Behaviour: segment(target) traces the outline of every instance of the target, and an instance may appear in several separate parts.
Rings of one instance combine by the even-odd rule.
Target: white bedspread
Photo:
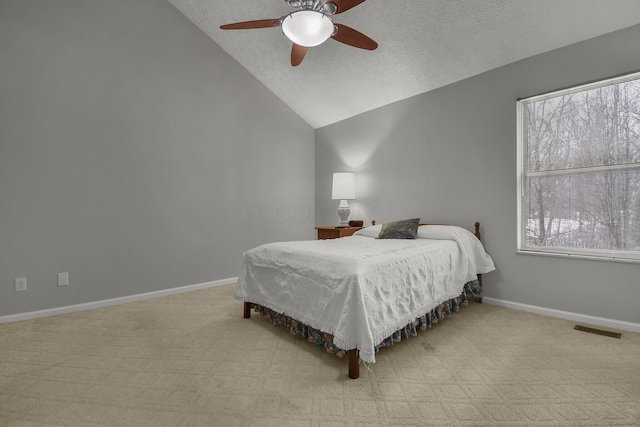
[[[234,295],[236,299],[259,304],[296,319],[310,326],[333,335],[335,345],[345,350],[356,348],[360,349],[360,358],[367,362],[375,362],[374,347],[396,330],[445,301],[458,296],[466,282],[476,279],[476,273],[486,273],[494,269],[493,263],[473,234],[458,227],[447,226],[441,231],[438,226],[421,227],[417,240],[380,240],[368,237],[366,232],[354,236],[331,240],[285,242],[262,245],[246,252]],[[421,238],[425,228],[432,228],[429,239]]]

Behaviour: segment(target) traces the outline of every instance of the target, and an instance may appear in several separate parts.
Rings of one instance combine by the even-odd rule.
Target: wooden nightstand
[[[339,228],[335,226],[320,226],[316,227],[318,236],[316,237],[320,240],[333,239],[350,236],[354,234],[357,231],[364,227],[351,227]]]

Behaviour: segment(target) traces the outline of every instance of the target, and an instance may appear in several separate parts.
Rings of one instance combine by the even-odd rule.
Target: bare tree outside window
[[[519,138],[520,221],[519,250],[529,251],[640,260],[640,73],[633,75],[518,101]]]

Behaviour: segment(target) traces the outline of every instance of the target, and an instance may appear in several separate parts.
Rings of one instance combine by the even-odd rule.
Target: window
[[[640,73],[633,74],[524,99],[517,101],[518,133],[518,252],[523,253],[584,257],[623,261],[640,262]]]

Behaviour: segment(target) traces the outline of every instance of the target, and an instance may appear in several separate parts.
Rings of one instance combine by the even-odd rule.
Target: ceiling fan
[[[283,0],[296,10],[279,18],[239,22],[220,26],[224,30],[253,29],[261,28],[280,27],[285,35],[293,42],[291,54],[291,66],[299,66],[309,48],[321,44],[329,38],[354,47],[369,50],[374,50],[379,46],[375,41],[363,34],[345,25],[333,22],[331,16],[342,13],[364,2],[366,0]]]

